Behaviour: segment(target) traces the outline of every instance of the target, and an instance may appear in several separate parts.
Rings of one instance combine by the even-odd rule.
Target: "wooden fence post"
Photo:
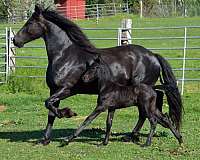
[[[12,41],[14,37],[14,33],[10,27],[9,32],[9,43],[8,47],[9,45],[8,56],[9,60],[8,58],[9,64],[8,62],[9,66],[8,65],[9,69],[9,74],[12,70],[12,72],[15,72],[15,68],[16,64],[15,59],[15,50],[14,46],[13,41]]]
[[[132,42],[131,37],[132,37],[131,35],[132,21],[131,19],[123,19],[121,23],[121,45],[125,45],[133,43]]]

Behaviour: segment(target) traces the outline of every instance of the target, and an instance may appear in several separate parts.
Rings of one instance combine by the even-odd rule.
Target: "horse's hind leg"
[[[110,134],[110,131],[112,126],[112,122],[114,115],[115,110],[108,110],[108,112],[106,124],[106,134],[104,140],[102,144],[105,145],[109,144],[108,143],[109,138]]]
[[[178,130],[176,130],[174,126],[173,127],[172,123],[167,115],[165,115],[162,113],[158,111],[157,112],[156,116],[157,114],[157,119],[158,123],[162,125],[163,127],[168,128],[169,128],[174,135],[177,139],[180,145],[181,144],[183,143],[182,137]]]

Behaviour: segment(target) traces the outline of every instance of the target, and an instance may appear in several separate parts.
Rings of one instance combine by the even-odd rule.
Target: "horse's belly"
[[[78,82],[72,89],[72,91],[76,94],[97,94],[99,93],[98,88],[98,83],[96,79],[95,81],[88,83],[84,83],[81,81]]]

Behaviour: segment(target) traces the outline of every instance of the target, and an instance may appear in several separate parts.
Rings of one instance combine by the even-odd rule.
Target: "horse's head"
[[[36,5],[35,7],[35,11],[25,24],[17,33],[14,37],[13,41],[14,45],[20,48],[21,46],[22,48],[24,44],[36,39],[37,39],[43,36],[45,32],[45,28],[46,30],[44,23],[43,24],[44,19],[42,15],[42,12],[45,10],[40,6]]]

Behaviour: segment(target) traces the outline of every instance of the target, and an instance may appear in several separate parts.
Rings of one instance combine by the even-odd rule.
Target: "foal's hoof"
[[[127,135],[123,137],[120,139],[124,142],[130,142],[132,139],[133,138],[129,135]]]
[[[66,107],[67,108],[59,109],[59,118],[65,118],[63,117],[67,118],[71,118],[73,116],[77,116],[77,113],[73,112],[70,108]]]
[[[144,143],[144,144],[139,145],[144,148],[148,147],[152,144],[148,143]]]
[[[131,138],[132,142],[134,143],[138,143],[139,141],[139,135],[133,135]]]
[[[50,139],[43,139],[36,142],[37,145],[41,145],[45,146],[49,144],[50,143]]]
[[[97,147],[100,147],[105,146],[109,143],[107,142],[103,142],[97,145]]]
[[[63,147],[69,144],[70,141],[67,139],[66,140],[62,140],[59,147]]]
[[[127,142],[131,142],[131,140],[134,144],[135,143],[139,142],[139,134],[136,134],[132,135],[127,135],[123,137],[122,136],[122,141]]]

